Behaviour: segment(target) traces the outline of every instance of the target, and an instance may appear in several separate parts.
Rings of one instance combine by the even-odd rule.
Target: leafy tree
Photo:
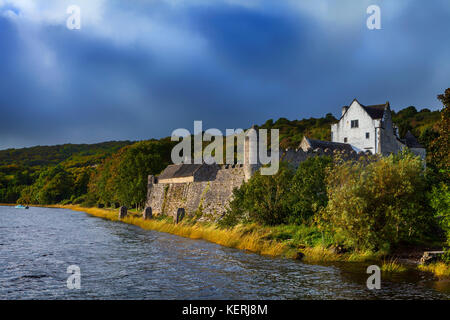
[[[447,234],[447,242],[450,247],[450,190],[449,186],[442,182],[439,186],[434,186],[431,193],[431,205],[435,211],[439,221],[442,228]]]
[[[171,144],[152,141],[143,141],[128,147],[121,161],[118,172],[117,198],[119,202],[128,205],[133,205],[142,206],[145,201],[147,193],[148,177],[151,174],[155,175],[161,172],[169,163],[168,155],[170,154]]]
[[[295,171],[286,163],[281,162],[279,170],[275,175],[261,175],[259,171],[254,174],[249,181],[243,184],[239,189],[235,189],[233,193],[233,200],[231,201],[229,211],[220,225],[233,225],[243,221],[252,221],[263,224],[270,225],[282,224],[288,222],[289,212],[289,193],[291,181]]]
[[[148,175],[160,173],[169,163],[171,150],[173,143],[169,140],[164,140],[157,141],[142,141],[123,148],[104,161],[102,165],[97,168],[97,172],[92,176],[89,185],[89,191],[92,197],[96,197],[101,203],[117,202],[129,206],[142,206],[145,202],[147,191]]]
[[[327,205],[328,199],[326,189],[326,184],[325,180],[327,168],[331,167],[332,161],[332,157],[312,157],[301,163],[298,168],[292,180],[289,196],[290,200],[290,211],[289,222],[297,224],[307,223],[314,215]]]
[[[88,192],[88,186],[90,178],[90,174],[91,170],[88,168],[84,168],[75,172],[74,183],[73,195],[74,197],[78,197]]]
[[[26,204],[38,204],[38,201],[35,194],[33,186],[25,186],[21,191],[20,197],[17,201],[17,203]]]
[[[438,95],[438,99],[442,102],[444,106],[441,112],[441,117],[440,121],[436,124],[438,135],[431,143],[429,153],[429,158],[431,165],[435,167],[441,173],[443,178],[447,184],[450,183],[450,88],[447,88],[444,94]]]
[[[432,215],[426,197],[427,185],[421,160],[407,153],[396,156],[385,157],[376,162],[372,162],[366,165],[358,162],[345,162],[328,171],[327,184],[327,189],[329,201],[327,207],[322,211],[318,221],[321,227],[332,231],[348,245],[360,249],[380,249],[403,241],[410,241],[421,237],[431,223]]]
[[[25,188],[21,198],[25,200],[30,200],[34,203],[43,204],[54,204],[71,197],[73,190],[73,176],[63,168],[60,166],[55,166],[57,167],[47,169],[41,173],[34,185],[33,183],[31,194],[29,188]]]
[[[126,147],[121,149],[110,157],[104,160],[104,162],[97,168],[96,172],[92,175],[88,186],[89,192],[89,196],[91,200],[95,200],[103,203],[114,202],[118,202],[117,191],[117,187],[119,183],[118,173],[118,169],[120,166],[121,161],[127,149]]]

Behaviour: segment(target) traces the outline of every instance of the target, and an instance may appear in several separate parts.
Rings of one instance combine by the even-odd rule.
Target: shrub
[[[260,171],[257,171],[248,182],[244,183],[239,189],[235,189],[233,193],[233,199],[230,204],[230,207],[226,215],[219,223],[223,226],[231,226],[241,222],[249,221],[250,220],[261,224],[274,225],[288,222],[289,208],[289,195],[291,182],[294,172],[288,164],[282,162],[278,172],[274,175],[261,175]]]
[[[434,186],[431,193],[430,200],[431,205],[435,211],[437,217],[440,225],[447,235],[447,242],[450,247],[450,189],[446,183],[442,183],[438,186]]]
[[[372,249],[376,250],[385,249],[393,244],[421,237],[431,223],[432,215],[426,197],[427,185],[421,160],[408,153],[404,153],[397,156],[384,157],[377,161],[365,165],[361,163],[347,162],[337,165],[333,169],[328,171],[327,190],[329,200],[326,208],[322,210],[318,222],[321,227],[331,230],[344,239],[346,244],[357,249]]]
[[[289,221],[290,223],[299,224],[306,223],[318,212],[327,205],[328,200],[325,181],[326,169],[330,167],[332,163],[332,157],[312,157],[301,163],[300,164],[292,180],[290,195],[290,212]]]

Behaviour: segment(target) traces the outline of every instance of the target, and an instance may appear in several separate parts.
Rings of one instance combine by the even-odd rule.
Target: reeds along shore
[[[140,214],[136,213],[132,213],[123,219],[119,219],[117,210],[110,209],[88,208],[72,205],[53,205],[44,207],[62,208],[85,212],[94,216],[114,221],[119,221],[135,225],[148,230],[155,230],[193,239],[201,239],[232,248],[253,252],[258,254],[295,259],[301,259],[306,262],[311,263],[345,261],[363,262],[364,261],[375,261],[380,259],[380,254],[376,254],[369,252],[338,254],[331,250],[321,246],[311,247],[299,246],[293,243],[289,239],[285,240],[274,239],[273,235],[276,227],[266,227],[255,224],[241,225],[231,228],[219,228],[215,223],[199,222],[195,222],[186,220],[178,224],[174,224],[172,219],[165,217],[159,217],[154,219],[144,220]]]
[[[320,246],[310,247],[300,246],[287,239],[274,239],[273,235],[278,227],[266,227],[255,224],[239,225],[233,228],[219,228],[215,223],[197,222],[186,220],[178,224],[173,223],[173,220],[168,217],[159,217],[145,221],[140,213],[130,211],[129,215],[123,219],[119,219],[117,210],[109,209],[89,208],[73,205],[37,205],[38,207],[59,208],[83,212],[100,218],[132,224],[148,230],[155,230],[193,239],[201,239],[224,246],[252,252],[258,254],[295,259],[301,259],[305,262],[310,263],[339,262],[361,262],[372,261],[380,263],[383,272],[404,272],[407,268],[395,260],[385,260],[385,254],[369,252],[351,252],[340,254],[331,249]],[[433,273],[440,278],[450,278],[450,266],[444,263],[437,263],[426,266],[419,266],[419,270]]]

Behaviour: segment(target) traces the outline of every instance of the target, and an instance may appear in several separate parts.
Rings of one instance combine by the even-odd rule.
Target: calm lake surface
[[[450,299],[450,283],[434,281],[432,277],[418,272],[409,272],[400,276],[386,278],[382,275],[381,290],[371,291],[366,288],[366,264],[347,264],[323,266],[305,264],[297,261],[260,256],[198,240],[193,240],[154,231],[147,231],[134,226],[93,217],[84,213],[61,209],[33,208],[22,210],[9,207],[0,207],[0,299]],[[68,290],[66,283],[68,276],[67,267],[71,265],[78,265],[81,270],[81,289]]]

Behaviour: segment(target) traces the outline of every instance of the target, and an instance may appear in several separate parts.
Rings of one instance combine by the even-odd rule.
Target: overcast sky
[[[104,0],[0,0],[0,148],[69,143],[90,143],[113,140],[138,140],[168,136],[177,128],[193,129],[193,120],[203,120],[204,128],[244,128],[282,117],[297,119],[322,116],[329,112],[337,116],[341,108],[356,98],[363,104],[377,104],[389,101],[395,110],[414,104],[418,109],[426,107],[435,110],[441,106],[435,96],[450,86],[450,1],[390,0],[379,1],[273,0],[139,0],[132,1]],[[381,30],[369,30],[366,25],[367,7],[375,3],[381,7]],[[73,4],[81,7],[81,30],[69,30],[66,25],[68,6]]]

